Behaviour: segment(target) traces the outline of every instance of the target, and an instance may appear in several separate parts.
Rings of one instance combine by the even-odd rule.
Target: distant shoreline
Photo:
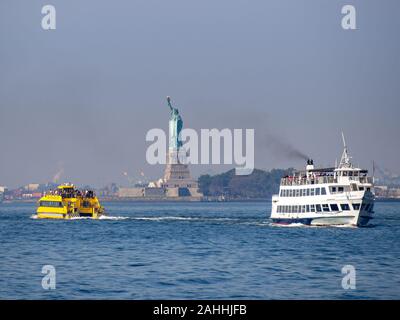
[[[229,199],[221,201],[221,200],[190,199],[184,198],[165,198],[159,199],[153,198],[149,199],[139,198],[125,198],[121,199],[111,198],[100,198],[100,202],[117,203],[139,202],[142,203],[163,203],[161,202],[170,203],[209,203],[240,202],[244,203],[257,202],[272,202],[271,198],[265,198],[243,199]],[[39,199],[24,199],[22,200],[7,200],[0,203],[1,204],[26,203],[36,203]],[[379,202],[400,202],[400,198],[378,198],[374,201]]]

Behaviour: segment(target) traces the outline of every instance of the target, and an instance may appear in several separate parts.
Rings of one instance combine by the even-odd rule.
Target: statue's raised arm
[[[172,112],[174,108],[172,107],[171,100],[170,96],[167,96],[167,102],[171,110]]]

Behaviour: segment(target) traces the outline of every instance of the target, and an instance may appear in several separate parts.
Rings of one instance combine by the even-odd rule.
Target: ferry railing
[[[309,185],[313,185],[331,183],[337,183],[337,178],[333,177],[325,177],[305,178],[298,178],[294,177],[296,178],[282,178],[281,181],[281,185],[284,186],[290,186]]]

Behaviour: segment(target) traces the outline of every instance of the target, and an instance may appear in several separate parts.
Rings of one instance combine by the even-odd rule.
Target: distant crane
[[[129,175],[128,172],[124,172],[122,173],[127,179],[130,187],[133,187],[138,184],[140,185],[144,183],[141,179],[138,179],[136,180]],[[140,171],[140,175],[141,177],[145,177],[145,175],[143,171]]]

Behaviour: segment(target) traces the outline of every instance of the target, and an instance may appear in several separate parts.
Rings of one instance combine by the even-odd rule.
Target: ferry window
[[[296,213],[299,212],[299,206],[297,206],[299,205],[295,206],[295,211]]]
[[[309,196],[310,196],[310,189],[307,189],[307,191],[306,195]]]
[[[41,201],[40,204],[40,206],[45,207],[62,207],[62,202],[54,201]]]
[[[351,210],[350,209],[350,208],[349,204],[342,204],[340,205],[342,210],[345,211]]]
[[[316,188],[315,191],[315,195],[318,195],[316,196],[320,195],[320,188]]]
[[[359,189],[359,191],[363,191],[364,189],[365,188],[360,186]]]
[[[301,208],[301,213],[304,213],[305,211],[305,205],[302,205]]]
[[[310,206],[308,205],[306,205],[306,212],[310,212]]]
[[[326,189],[327,188],[323,187],[321,189],[321,195],[326,195]]]
[[[295,196],[298,197],[299,197],[299,189],[296,189],[295,192],[296,192]]]
[[[338,187],[338,192],[344,192],[344,187]]]
[[[331,204],[330,206],[332,211],[339,211],[339,208],[337,204]]]
[[[283,197],[284,192],[285,191],[281,190],[280,196]]]
[[[316,205],[316,210],[317,212],[321,212],[322,210],[321,205],[319,204]]]
[[[293,197],[293,190],[291,190],[293,189],[289,190],[289,196],[292,197]]]
[[[343,172],[343,176],[348,176],[348,172],[344,171]]]
[[[350,178],[351,177],[353,176],[353,172],[350,171],[349,174]]]
[[[315,212],[315,205],[311,205],[310,208],[310,210],[311,212]]]
[[[302,195],[305,196],[307,195],[306,191],[308,190],[304,189],[302,191]]]
[[[324,212],[329,212],[330,210],[328,204],[323,204],[322,207]]]
[[[331,187],[331,191],[332,193],[336,193],[336,187]]]
[[[355,203],[353,204],[352,205],[354,210],[359,210],[360,208],[360,204],[359,203]]]

